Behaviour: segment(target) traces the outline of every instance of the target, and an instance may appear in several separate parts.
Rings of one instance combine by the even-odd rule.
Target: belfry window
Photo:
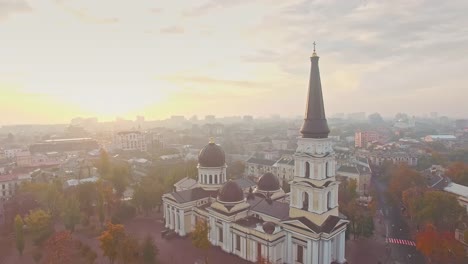
[[[329,164],[327,161],[325,164],[325,176],[327,177],[330,175],[328,174],[329,168]]]
[[[303,192],[302,210],[307,210],[308,212],[309,206],[309,194],[307,192]]]
[[[310,178],[310,166],[309,162],[306,162],[305,165],[305,176],[306,178]]]
[[[209,184],[212,184],[213,183],[213,179],[212,175],[209,175]]]
[[[332,196],[331,198],[331,192],[330,190],[327,194],[327,208],[330,209],[332,208],[332,204],[331,200]]]

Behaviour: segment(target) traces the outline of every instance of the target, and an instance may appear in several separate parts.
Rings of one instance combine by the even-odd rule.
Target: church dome
[[[236,182],[232,181],[228,181],[223,185],[219,191],[218,196],[218,200],[221,202],[231,203],[238,202],[242,201],[244,199],[244,195],[242,190],[238,184]]]
[[[221,167],[225,165],[225,154],[221,147],[213,142],[211,142],[203,148],[200,152],[198,158],[198,162],[201,167]]]
[[[267,172],[269,173],[265,173],[259,180],[257,184],[257,189],[261,191],[276,191],[280,189],[280,186],[279,181],[277,177],[271,173]]]
[[[268,234],[273,234],[273,233],[275,229],[275,224],[272,222],[265,222],[262,226],[263,231]]]

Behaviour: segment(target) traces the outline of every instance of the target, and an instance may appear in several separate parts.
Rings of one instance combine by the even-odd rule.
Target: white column
[[[185,236],[186,235],[185,228],[185,217],[184,210],[181,210],[179,211],[180,215],[180,233],[178,233],[182,236]]]
[[[293,253],[292,240],[291,233],[287,233],[286,244],[286,252],[285,256],[286,260],[286,263],[293,263]]]
[[[210,229],[209,234],[209,239],[213,245],[217,245],[216,237],[215,233],[216,229],[215,220],[213,217],[210,217],[209,220]]]
[[[340,233],[337,240],[337,246],[338,250],[337,257],[337,262],[340,263],[346,263],[345,254],[345,233],[344,231]]]
[[[178,235],[179,233],[179,226],[180,224],[179,215],[177,211],[178,210],[174,208],[174,212],[175,226],[175,231]]]
[[[312,242],[313,241],[309,240],[307,242],[306,254],[306,258],[305,256],[306,263],[312,263]]]
[[[169,226],[170,216],[169,209],[167,204],[164,204],[165,224],[165,228],[168,228]]]
[[[319,242],[317,241],[312,241],[312,250],[311,261],[310,263],[314,264],[318,264],[319,262],[319,247],[318,249]]]
[[[170,209],[170,229],[172,229],[172,231],[175,227],[174,211],[174,207],[171,206]]]
[[[330,264],[330,242],[329,240],[325,240],[321,242],[323,246],[322,249],[322,264]]]

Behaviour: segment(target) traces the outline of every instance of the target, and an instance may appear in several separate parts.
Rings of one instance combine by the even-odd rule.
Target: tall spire
[[[319,68],[318,63],[319,58],[315,50],[315,41],[314,43],[314,50],[313,54],[311,58],[311,67],[309,85],[308,95],[305,116],[304,122],[300,131],[303,138],[327,138],[330,131],[329,130],[327,122],[325,115],[321,84]]]

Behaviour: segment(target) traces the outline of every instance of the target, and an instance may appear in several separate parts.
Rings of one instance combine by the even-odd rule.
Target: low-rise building
[[[456,140],[456,136],[452,135],[427,135],[429,136],[425,136],[424,139],[425,142],[436,142],[440,141],[445,142],[450,141],[454,141]]]
[[[280,180],[280,184],[282,184],[284,180],[285,181],[289,181],[288,182],[292,180],[294,176],[295,162],[294,157],[291,155],[286,155],[277,160],[276,163],[272,166],[276,167],[276,172],[277,176]]]
[[[371,173],[370,169],[359,165],[355,164],[353,165],[342,165],[338,168],[336,172],[337,176],[345,177],[349,179],[353,179],[356,180],[357,186],[357,193],[361,196],[365,196],[369,195],[369,190],[371,177]]]
[[[276,175],[276,167],[274,166],[276,162],[275,160],[270,160],[251,157],[246,162],[246,175],[257,179],[265,173],[270,172]]]
[[[117,149],[127,151],[146,151],[147,149],[147,143],[145,135],[142,132],[138,131],[123,131],[116,133],[114,136],[113,144],[115,149]]]

